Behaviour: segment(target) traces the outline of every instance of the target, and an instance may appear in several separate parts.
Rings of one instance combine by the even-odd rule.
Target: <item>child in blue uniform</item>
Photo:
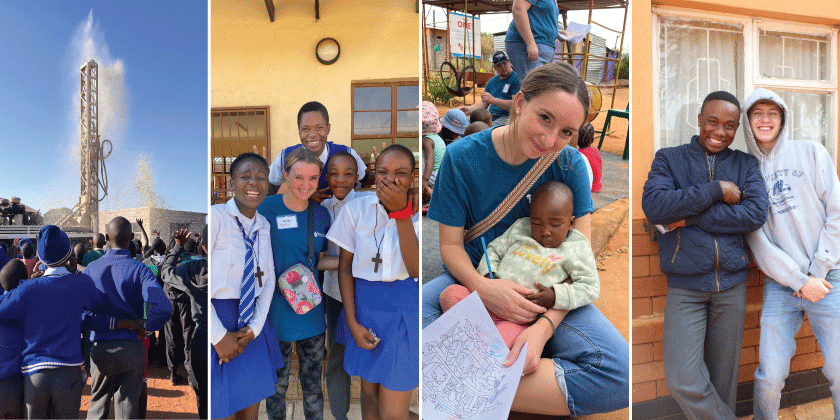
[[[24,407],[23,378],[20,370],[22,354],[25,347],[22,325],[18,320],[1,320],[0,325],[0,419],[16,419],[24,417]],[[7,294],[16,288],[21,280],[29,278],[25,264],[19,260],[13,259],[8,261],[0,271],[0,285],[5,293]],[[1,301],[4,295],[0,295]]]
[[[330,404],[330,409],[334,417],[339,420],[346,419],[350,406],[351,377],[347,374],[343,367],[344,355],[344,346],[336,341],[336,329],[342,304],[338,282],[338,258],[341,247],[329,241],[326,255],[334,258],[334,265],[325,266],[323,274],[324,278],[323,285],[325,311],[327,318],[327,345],[329,352],[326,364],[325,381]],[[361,192],[354,189],[355,184],[358,180],[357,161],[348,153],[340,152],[333,155],[327,163],[327,181],[332,197],[321,202],[321,206],[328,210],[331,222],[334,222],[344,205],[357,198],[375,193],[369,191]]]
[[[339,258],[339,286],[344,308],[340,316],[336,340],[345,345],[344,366],[349,375],[361,377],[364,406],[364,418],[392,418],[407,417],[412,390],[419,383],[419,318],[418,311],[419,285],[416,278],[419,274],[419,253],[418,249],[419,215],[413,214],[408,191],[412,183],[415,159],[410,150],[400,145],[393,145],[386,148],[378,157],[375,171],[376,195],[359,198],[347,203],[340,212],[327,238],[341,247]]]
[[[93,281],[88,275],[71,272],[76,270],[75,258],[72,254],[68,237],[59,227],[48,225],[40,229],[37,239],[39,257],[48,267],[42,277],[25,281],[9,294],[5,295],[0,303],[0,320],[18,320],[23,325],[23,335],[26,347],[23,351],[20,368],[23,374],[24,394],[27,418],[78,418],[82,391],[85,382],[79,336],[81,332],[84,312],[89,309],[102,314],[113,313],[113,309],[104,293],[97,289]],[[99,317],[100,323],[86,325],[90,330],[101,331],[116,328],[122,323],[110,317]]]
[[[283,365],[272,325],[265,323],[275,284],[274,269],[269,232],[269,222],[256,211],[268,192],[268,166],[263,157],[253,153],[242,153],[231,163],[231,179],[235,197],[224,204],[211,206],[210,240],[212,248],[210,263],[212,267],[209,337],[215,349],[211,353],[211,415],[216,418],[257,419],[260,401],[274,393],[274,385],[277,380],[276,369]]]

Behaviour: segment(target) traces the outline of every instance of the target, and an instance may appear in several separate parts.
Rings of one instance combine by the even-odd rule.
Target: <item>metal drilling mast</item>
[[[81,112],[80,127],[80,148],[81,152],[80,171],[80,197],[78,213],[78,224],[82,226],[90,226],[92,232],[96,232],[98,224],[99,180],[98,181],[100,147],[98,129],[98,65],[92,58],[80,68],[80,108]]]
[[[80,230],[92,232],[98,232],[98,203],[107,196],[107,175],[105,171],[104,160],[111,152],[111,142],[107,140],[100,141],[98,129],[98,95],[99,91],[98,78],[98,64],[92,59],[80,67],[80,194],[79,201],[68,215],[62,218],[57,224],[66,230]],[[100,199],[99,194],[100,184],[103,189],[104,194]],[[104,150],[104,146],[108,146],[107,154]]]

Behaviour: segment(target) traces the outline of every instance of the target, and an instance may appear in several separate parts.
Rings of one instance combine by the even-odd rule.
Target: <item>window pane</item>
[[[761,30],[759,37],[759,68],[762,76],[796,80],[820,80],[825,81],[830,79],[829,45],[830,37],[826,35],[813,35]]]
[[[224,162],[222,157],[213,157],[213,172],[216,173],[225,173],[225,169]]]
[[[355,135],[368,135],[391,134],[391,114],[389,110],[388,112],[354,112],[353,133]]]
[[[391,109],[391,87],[356,87],[354,90],[354,110],[358,111],[377,110],[387,110]]]
[[[360,156],[365,162],[369,162],[372,158],[373,147],[375,146],[379,152],[383,149],[381,146],[383,142],[387,145],[393,144],[391,139],[358,139],[356,140],[352,140],[352,147]]]
[[[829,116],[831,112],[831,94],[820,94],[777,91],[789,108],[789,114],[790,121],[786,121],[788,138],[796,140],[813,140],[822,143],[826,148],[830,147],[830,125]]]
[[[419,142],[417,136],[412,138],[397,138],[395,142],[396,144],[400,144],[406,147],[413,152],[415,156],[415,160],[419,162],[420,157],[419,146]]]
[[[419,105],[419,86],[416,85],[412,86],[397,86],[397,109],[417,109]]]
[[[744,50],[743,29],[741,25],[706,21],[663,17],[660,21],[660,28],[658,49],[660,62],[659,79],[659,98],[660,102],[659,117],[660,129],[658,147],[674,146],[687,143],[692,135],[698,134],[697,116],[704,98],[713,91],[725,90],[740,98],[744,97]],[[732,146],[742,150],[746,149],[740,129]]]
[[[419,133],[419,110],[414,110],[412,111],[397,111],[397,133]]]

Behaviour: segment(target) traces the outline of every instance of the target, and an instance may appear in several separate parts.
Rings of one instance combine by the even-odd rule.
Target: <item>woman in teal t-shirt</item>
[[[533,69],[553,61],[555,49],[555,40],[559,35],[558,27],[559,11],[555,0],[514,0],[511,11],[513,18],[508,28],[505,40],[505,48],[515,71],[521,80]]]
[[[542,308],[523,297],[533,291],[504,279],[486,279],[474,269],[482,255],[479,238],[464,244],[465,232],[490,214],[543,155],[561,150],[559,156],[536,182],[531,191],[544,181],[555,180],[566,183],[574,193],[575,228],[590,239],[592,206],[589,181],[582,155],[567,145],[585,120],[589,104],[588,90],[573,67],[564,63],[551,63],[534,70],[522,83],[521,91],[514,97],[510,125],[486,130],[449,145],[440,168],[440,178],[435,187],[427,217],[439,223],[440,254],[448,271],[423,286],[423,321],[426,326],[441,315],[439,295],[449,285],[459,283],[478,293],[486,308],[508,321],[531,324],[515,341],[508,359],[510,365],[527,341],[528,345],[524,373],[513,403],[513,410],[537,414],[578,416],[617,410],[629,406],[629,345],[612,324],[591,304],[569,311]],[[524,196],[503,219],[481,236],[488,242],[500,235],[517,219],[529,215],[530,203]]]

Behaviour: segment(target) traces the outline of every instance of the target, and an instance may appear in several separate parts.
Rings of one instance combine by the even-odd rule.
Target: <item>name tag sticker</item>
[[[278,216],[276,219],[278,229],[292,229],[298,227],[297,219],[296,215],[289,215],[285,216]]]
[[[505,84],[502,91],[504,93],[508,93],[510,86],[510,84]]]

